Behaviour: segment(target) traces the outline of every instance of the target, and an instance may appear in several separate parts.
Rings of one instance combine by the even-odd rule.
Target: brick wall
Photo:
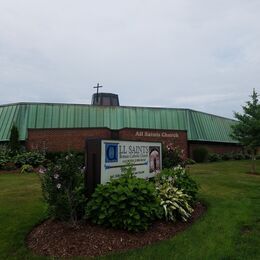
[[[47,151],[51,151],[55,152],[62,151],[84,151],[85,143],[86,138],[98,138],[111,139],[111,131],[107,128],[88,128],[80,129],[73,128],[71,129],[28,129],[28,137],[26,145],[29,150],[40,149],[47,149]]]
[[[184,154],[186,158],[188,155],[188,150],[187,133],[186,131],[182,131],[162,130],[142,129],[124,128],[126,129],[119,130],[118,137],[118,139],[130,140],[158,142],[162,142],[164,146],[172,143],[177,146],[184,150]]]
[[[113,131],[107,128],[92,128],[79,129],[74,128],[70,129],[28,129],[28,137],[26,143],[28,150],[41,149],[47,149],[47,151],[66,151],[70,150],[77,151],[84,151],[85,142],[86,138],[96,138],[111,139],[128,140],[161,142],[165,145],[172,143],[184,150],[185,157],[188,153],[187,135],[186,131],[155,130],[147,129],[130,129],[126,128],[118,131]]]
[[[241,147],[237,145],[233,144],[216,143],[187,141],[187,131],[158,130],[125,128],[118,131],[113,131],[107,128],[73,128],[69,129],[65,129],[28,129],[28,137],[26,143],[26,145],[29,150],[40,149],[40,150],[47,149],[47,151],[67,151],[71,150],[76,151],[84,151],[85,143],[86,138],[96,138],[111,139],[145,141],[161,142],[165,145],[172,143],[184,150],[185,157],[192,157],[192,149],[203,146],[211,152],[218,153],[236,152],[241,151]]]

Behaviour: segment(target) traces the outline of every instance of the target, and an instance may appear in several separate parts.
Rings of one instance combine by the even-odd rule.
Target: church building
[[[144,107],[120,106],[119,103],[118,95],[109,93],[97,93],[92,96],[92,105],[78,104],[44,103],[19,103],[0,105],[0,144],[9,141],[11,129],[13,125],[17,125],[19,132],[19,138],[29,150],[62,151],[84,151],[85,147],[85,140],[88,138],[96,138],[120,140],[133,140],[161,142],[165,145],[172,144],[183,150],[186,157],[191,157],[193,149],[197,147],[205,147],[211,152],[219,153],[236,152],[241,149],[237,142],[230,137],[231,127],[237,121],[215,115],[210,114],[189,109]]]

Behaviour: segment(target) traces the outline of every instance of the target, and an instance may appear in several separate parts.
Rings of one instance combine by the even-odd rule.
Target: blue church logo
[[[107,163],[118,162],[118,144],[112,143],[106,143],[105,146],[105,162]]]

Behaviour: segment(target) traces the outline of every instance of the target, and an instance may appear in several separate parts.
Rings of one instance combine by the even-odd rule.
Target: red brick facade
[[[26,145],[29,150],[39,149],[41,150],[45,149],[48,151],[56,152],[61,151],[84,151],[85,143],[86,138],[96,138],[111,139],[111,130],[107,128],[86,128],[80,129],[72,128],[70,129],[28,129],[28,137]]]
[[[156,130],[146,129],[122,129],[117,131],[113,131],[107,128],[89,128],[79,129],[73,128],[71,129],[28,129],[28,138],[26,144],[28,149],[31,150],[37,149],[42,150],[44,149],[48,151],[66,151],[70,150],[77,151],[84,151],[85,144],[85,140],[88,138],[117,139],[122,140],[128,140],[161,142],[165,145],[172,143],[184,150],[185,157],[188,156],[188,152],[187,131]]]
[[[237,145],[233,144],[202,142],[188,142],[187,137],[187,131],[167,130],[139,129],[129,128],[125,128],[117,131],[106,128],[80,128],[62,129],[58,128],[56,129],[28,129],[28,137],[26,143],[28,149],[33,150],[38,149],[56,152],[61,151],[84,151],[85,147],[85,142],[87,138],[96,138],[120,140],[146,141],[161,142],[166,145],[171,143],[183,149],[185,157],[192,157],[192,150],[198,147],[204,146],[209,152],[219,153],[236,152],[241,151],[241,147]]]

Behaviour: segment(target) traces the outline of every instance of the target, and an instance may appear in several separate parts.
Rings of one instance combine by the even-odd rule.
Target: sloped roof
[[[19,128],[20,140],[26,140],[28,131],[28,128],[36,129],[47,128],[76,128],[99,127],[107,127],[115,130],[123,128],[136,128],[159,129],[187,130],[188,136],[188,140],[197,141],[223,142],[236,143],[230,136],[231,130],[231,126],[237,122],[230,119],[188,109],[162,108],[136,107],[107,107],[76,104],[40,103],[14,103],[0,106],[0,141],[8,141],[13,123]]]

